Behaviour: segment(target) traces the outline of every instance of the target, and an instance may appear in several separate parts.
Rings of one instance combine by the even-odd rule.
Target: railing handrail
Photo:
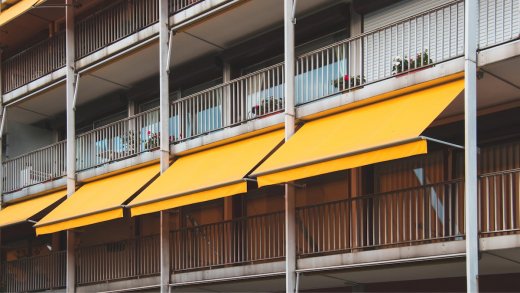
[[[116,241],[112,241],[110,242],[91,245],[84,246],[80,246],[76,248],[76,251],[86,250],[93,249],[101,247],[104,247],[108,245],[124,243],[138,242],[142,241],[151,240],[158,238],[159,238],[160,234],[153,234],[151,235],[141,236],[137,236],[132,238],[124,239]]]
[[[479,179],[500,175],[504,175],[513,173],[520,172],[520,168],[514,168],[512,169],[502,170],[491,172],[480,174],[478,175]]]
[[[104,13],[108,10],[112,9],[116,6],[119,5],[125,1],[127,0],[119,0],[111,3],[107,6],[103,7],[102,9],[96,10],[83,18],[82,18],[75,23],[75,26],[79,26],[97,16]]]
[[[341,40],[320,48],[301,54],[297,58],[305,57],[316,53],[339,45],[357,40],[367,36],[400,24],[408,22],[416,18],[427,15],[435,11],[441,10],[456,4],[464,3],[464,0],[454,0],[449,2],[424,11],[388,24],[354,36]]]
[[[2,66],[3,66],[8,63],[26,53],[32,50],[37,47],[49,42],[65,34],[65,31],[60,31],[58,32],[57,32],[52,36],[46,39],[40,41],[36,43],[9,57],[2,61]]]
[[[23,154],[17,156],[12,158],[9,158],[3,161],[3,164],[10,163],[8,162],[14,161],[33,154],[36,153],[52,148],[58,145],[66,143],[66,140],[61,140],[59,141],[46,146],[39,148]]]
[[[279,63],[269,66],[239,77],[223,83],[218,85],[216,85],[198,92],[189,95],[172,101],[171,104],[176,104],[184,101],[215,90],[248,78],[262,73],[278,67],[284,65],[284,62],[279,62]]]
[[[343,202],[353,202],[360,201],[382,197],[398,193],[401,193],[430,188],[439,186],[443,186],[460,183],[464,180],[460,178],[458,179],[448,180],[435,183],[432,183],[418,186],[399,189],[384,192],[368,194],[364,195],[360,195],[348,198],[326,202],[318,204],[314,204],[309,206],[303,206],[295,208],[298,210],[303,209],[314,208],[329,205],[337,204]]]
[[[90,134],[100,131],[104,129],[109,128],[115,125],[130,121],[131,120],[135,119],[141,116],[144,116],[152,112],[157,111],[159,110],[159,106],[154,108],[150,109],[133,115],[122,119],[117,121],[112,122],[102,126],[98,127],[95,128],[86,132],[79,134],[76,135],[76,138],[89,135]]]
[[[31,261],[29,260],[39,259],[47,257],[52,257],[56,255],[65,254],[66,254],[66,250],[59,250],[61,251],[50,252],[49,254],[41,255],[30,256],[8,261],[5,261],[6,264],[8,264],[20,262]]]
[[[208,227],[222,225],[228,224],[229,223],[240,222],[261,218],[268,218],[277,215],[284,214],[283,210],[278,212],[272,212],[259,215],[249,216],[245,216],[229,220],[219,221],[219,222],[204,224],[200,225],[191,227],[183,227],[175,229],[170,231],[170,234],[182,232],[187,230],[191,230],[202,229]]]

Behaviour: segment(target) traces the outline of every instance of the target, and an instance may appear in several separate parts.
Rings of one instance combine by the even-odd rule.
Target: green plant
[[[429,57],[428,50],[426,49],[422,52],[417,54],[415,58],[407,58],[407,56],[401,57],[402,56],[397,56],[393,58],[392,69],[392,73],[393,75],[401,73],[401,72],[422,67],[433,63],[433,60]]]
[[[360,75],[350,77],[348,74],[347,74],[342,77],[339,78],[332,81],[334,87],[343,89],[358,86],[365,83],[366,81],[365,77],[363,75],[362,79]],[[348,85],[350,86],[345,86]]]
[[[144,143],[144,148],[148,150],[158,148],[160,145],[160,137],[161,137],[160,133],[153,133],[149,130],[147,133],[147,137]],[[170,142],[168,143],[173,143],[175,140],[175,136],[169,136],[168,141]]]
[[[147,149],[153,149],[159,147],[160,143],[160,134],[158,133],[153,133],[149,130],[147,133],[147,138],[144,144],[144,148]]]
[[[258,116],[281,110],[284,108],[283,102],[284,101],[280,98],[269,97],[261,100],[259,105],[257,105],[253,106],[251,110],[253,114],[257,115]]]

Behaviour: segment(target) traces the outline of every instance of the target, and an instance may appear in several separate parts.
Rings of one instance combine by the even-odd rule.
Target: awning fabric
[[[275,184],[357,167],[394,159],[402,158],[427,152],[427,143],[419,137],[422,133],[431,123],[456,97],[463,90],[464,84],[463,79],[403,95],[398,97],[353,109],[348,111],[311,121],[305,124],[282,146],[253,172],[252,177],[257,177],[259,186]]]
[[[40,221],[35,226],[38,235],[51,233],[119,218],[123,217],[123,211],[122,204],[141,189],[159,173],[160,169],[158,164],[149,166],[119,174],[87,183],[79,189]]]
[[[283,130],[260,135],[184,156],[179,157],[160,177],[151,184],[129,204],[132,216],[155,212],[182,206],[211,200],[242,193],[247,192],[247,184],[244,179],[283,139],[284,135]]]
[[[21,0],[21,1],[4,10],[0,13],[0,26],[2,26],[19,16],[27,11],[33,7],[45,2],[46,1],[38,0]]]
[[[60,191],[37,197],[10,205],[7,206],[0,211],[0,227],[3,227],[24,222],[25,222],[34,216],[63,198],[68,194],[65,190]]]

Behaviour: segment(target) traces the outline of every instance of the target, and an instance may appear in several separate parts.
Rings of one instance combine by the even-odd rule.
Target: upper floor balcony
[[[376,83],[440,66],[463,55],[463,26],[464,12],[463,1],[453,1],[448,3],[361,34],[330,44],[300,53],[296,61],[296,101],[300,109],[314,102],[370,86]],[[173,148],[191,140],[249,123],[273,126],[282,122],[281,112],[284,108],[284,63],[276,63],[183,97],[172,97],[170,107],[170,131],[168,135]],[[148,160],[158,159],[154,151],[158,149],[159,125],[158,107],[77,135],[76,165],[79,172],[138,156]],[[155,1],[143,1],[138,5],[153,5],[145,9],[135,9],[136,13],[150,12],[149,17],[132,18],[127,30],[128,18],[121,5],[130,5],[122,2],[78,23],[78,38],[83,38],[76,46],[77,56],[85,56],[141,28],[156,22]],[[62,178],[65,174],[65,140],[4,161],[3,165],[5,177],[3,193],[13,192],[29,186]],[[514,1],[506,1],[500,5],[491,0],[480,0],[481,19],[479,47],[482,50],[517,40],[520,35],[519,4]],[[43,64],[42,75],[60,68],[63,63],[46,63],[51,60],[62,60],[63,57],[49,59],[47,52],[64,53],[50,45],[61,37],[57,36],[41,46],[27,49],[23,58],[15,56],[3,63],[4,90],[22,85],[39,76],[28,78],[28,72],[33,72],[34,64]],[[121,32],[114,30],[107,34],[107,28],[122,26]],[[121,21],[117,23],[99,21],[100,18]],[[8,85],[10,78],[19,85]],[[134,19],[140,19],[139,25],[134,25]],[[188,2],[178,8],[186,8]],[[13,78],[19,73],[21,78]]]
[[[86,15],[80,15],[75,25],[75,56],[78,63],[78,68],[83,68],[110,56],[151,38],[157,37],[157,31],[151,27],[158,23],[158,8],[159,2],[155,0],[117,0]],[[51,75],[50,81],[45,81],[36,87],[44,86],[64,78],[64,72],[60,71],[65,65],[65,31],[61,30],[44,40],[23,49],[16,53],[12,54],[2,61],[2,94],[12,93],[6,97],[18,98],[22,95],[32,91],[32,88],[19,94],[13,91],[29,84],[43,77]],[[178,0],[169,0],[169,13],[171,17],[171,23],[178,25],[204,13],[210,9],[214,9],[230,1]],[[118,42],[125,43],[100,57],[94,54]]]

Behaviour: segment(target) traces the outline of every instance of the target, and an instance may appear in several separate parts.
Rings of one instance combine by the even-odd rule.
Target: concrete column
[[[295,54],[294,31],[294,21],[293,16],[295,0],[284,0],[284,39],[285,79],[286,83],[285,88],[285,139],[286,141],[295,133]],[[295,187],[291,184],[285,184],[285,204],[286,248],[286,292],[296,292],[296,243],[295,196]]]
[[[161,173],[165,172],[169,165],[170,154],[169,137],[169,64],[168,56],[170,47],[169,40],[169,23],[168,0],[159,0],[159,75],[160,81],[159,85],[160,99],[160,165]],[[169,211],[160,211],[160,263],[161,271],[160,278],[161,292],[165,293],[169,291],[170,277],[170,258],[169,215]]]
[[[66,135],[67,139],[66,143],[67,159],[67,196],[71,196],[75,192],[76,184],[76,160],[75,137],[75,112],[74,108],[75,76],[75,52],[74,29],[74,0],[66,0],[65,16],[66,20],[66,108]],[[70,293],[75,291],[75,238],[74,231],[68,229],[67,234],[66,281],[66,291]]]
[[[4,175],[3,164],[3,132],[5,124],[5,118],[6,112],[3,103],[3,91],[2,84],[3,86],[2,73],[2,51],[0,48],[0,116],[0,172],[0,211],[3,206],[3,179]],[[2,229],[0,229],[0,261],[3,261],[2,256]],[[4,274],[3,273],[0,267],[0,274]]]
[[[4,175],[3,164],[3,133],[6,121],[6,109],[3,104],[3,91],[2,84],[3,86],[2,73],[2,69],[1,71],[2,65],[2,51],[0,48],[0,116],[0,171],[0,210],[1,210],[3,203],[3,179]]]
[[[466,266],[467,292],[478,292],[478,256],[479,252],[478,239],[478,209],[477,162],[477,90],[476,86],[477,60],[478,6],[478,1],[472,0],[465,0],[465,92],[464,96],[465,106],[465,195],[466,256]]]

